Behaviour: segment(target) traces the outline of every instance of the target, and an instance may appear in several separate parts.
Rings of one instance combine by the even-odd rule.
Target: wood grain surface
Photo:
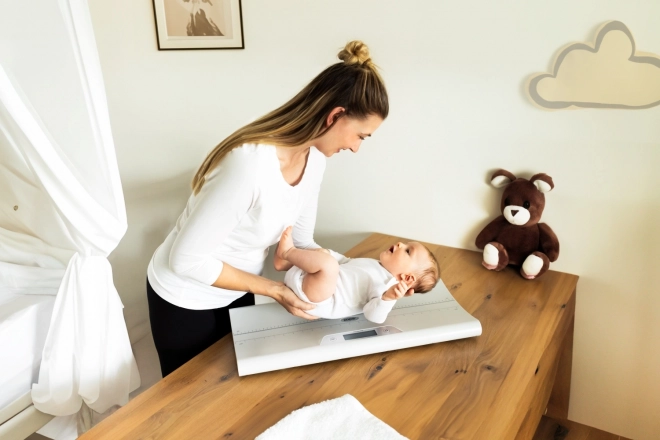
[[[84,435],[80,439],[252,439],[296,409],[347,394],[353,395],[373,414],[410,439],[531,439],[550,400],[555,414],[567,413],[577,276],[553,271],[536,280],[526,281],[511,267],[497,273],[482,268],[482,253],[425,243],[435,254],[440,264],[442,280],[459,303],[482,323],[483,335],[476,337],[243,377],[238,376],[231,334],[140,395]],[[378,257],[378,253],[402,238],[374,233],[346,254],[351,257]]]
[[[631,440],[631,439],[604,431],[578,423],[566,420],[556,420],[549,417],[543,416],[533,440]]]

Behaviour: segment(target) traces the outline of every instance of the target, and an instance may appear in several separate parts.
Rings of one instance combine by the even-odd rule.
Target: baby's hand
[[[396,284],[390,287],[385,293],[382,297],[383,300],[397,300],[405,296],[413,295],[414,290],[408,287],[408,285],[402,280]]]

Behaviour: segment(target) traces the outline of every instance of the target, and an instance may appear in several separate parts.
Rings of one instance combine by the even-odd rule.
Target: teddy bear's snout
[[[530,219],[531,215],[530,211],[519,206],[514,205],[506,206],[502,212],[505,218],[510,224],[519,226],[527,224]]]

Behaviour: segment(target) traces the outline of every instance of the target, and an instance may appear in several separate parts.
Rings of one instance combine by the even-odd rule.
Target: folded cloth
[[[367,411],[361,403],[349,393],[344,396],[304,407],[292,412],[260,435],[254,440],[326,440],[356,439],[365,440],[408,440],[388,425]]]

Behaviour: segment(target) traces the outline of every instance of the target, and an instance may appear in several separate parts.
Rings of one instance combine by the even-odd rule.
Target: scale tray
[[[383,324],[378,324],[368,321],[362,314],[340,319],[320,319],[311,321],[293,316],[277,303],[271,303],[229,309],[239,377],[247,375],[346,358],[477,336],[481,334],[482,330],[480,322],[463,309],[440,280],[433,290],[425,294],[417,294],[399,299]]]

